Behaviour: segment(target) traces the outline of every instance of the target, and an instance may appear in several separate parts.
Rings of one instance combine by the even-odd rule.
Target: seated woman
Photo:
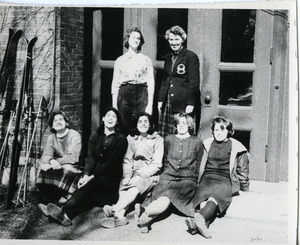
[[[129,207],[136,199],[140,195],[145,195],[151,191],[153,187],[157,182],[159,178],[158,174],[162,166],[163,150],[163,138],[155,132],[153,122],[151,117],[147,112],[142,112],[137,115],[136,127],[127,138],[128,142],[128,148],[124,158],[123,167],[123,180],[121,183],[119,193],[119,199],[117,203],[112,206],[105,205],[103,209],[106,216],[108,217],[101,220],[102,227],[111,228],[128,224],[127,220],[124,216]]]
[[[72,224],[71,220],[82,212],[89,210],[96,206],[102,207],[106,204],[112,204],[116,202],[118,198],[118,192],[119,186],[122,176],[122,166],[123,160],[128,144],[126,136],[120,133],[122,126],[121,118],[119,112],[113,108],[109,108],[105,113],[100,126],[97,131],[91,134],[88,145],[88,157],[84,172],[84,176],[79,180],[78,185],[79,189],[75,191],[70,199],[61,207],[51,203],[47,205],[39,204],[39,208],[44,215],[50,216],[65,226],[73,225]]]
[[[200,169],[199,176],[200,183],[197,188],[196,193],[194,198],[195,210],[194,218],[187,218],[186,223],[191,233],[195,234],[198,230],[203,237],[207,238],[211,238],[208,228],[208,226],[214,219],[218,215],[223,216],[231,203],[232,199],[232,195],[236,195],[239,190],[245,191],[249,191],[249,180],[248,176],[249,172],[249,160],[247,150],[240,142],[230,137],[233,135],[234,131],[231,121],[224,117],[218,116],[214,118],[211,126],[213,137],[209,138],[204,141],[204,154]]]
[[[135,216],[138,221],[138,226],[145,232],[144,227],[148,232],[150,223],[154,218],[166,211],[171,204],[182,213],[192,217],[194,213],[193,210],[192,200],[195,192],[197,183],[199,168],[203,153],[203,145],[201,139],[193,135],[194,131],[194,121],[187,113],[181,113],[175,116],[174,120],[177,133],[174,135],[169,135],[165,138],[164,145],[164,171],[160,176],[160,180],[155,186],[152,192],[152,201],[147,207],[143,207],[139,204],[135,204]]]
[[[60,198],[59,202],[65,202],[70,195],[77,189],[77,184],[82,172],[79,168],[78,162],[81,151],[81,137],[78,132],[70,128],[70,121],[66,114],[63,111],[59,110],[52,113],[49,120],[49,126],[51,129],[52,134],[49,135],[46,146],[43,152],[38,177],[36,183],[37,188],[44,194],[47,194],[48,197]]]

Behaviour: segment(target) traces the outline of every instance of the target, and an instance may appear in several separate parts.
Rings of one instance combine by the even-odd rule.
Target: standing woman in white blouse
[[[140,52],[141,48],[144,43],[144,39],[140,29],[138,27],[134,27],[128,30],[124,38],[124,46],[129,50],[117,59],[114,66],[114,71],[111,92],[112,90],[112,101],[113,105],[121,114],[123,121],[125,130],[129,131],[133,126],[131,120],[140,112],[146,112],[152,114],[154,87],[155,82],[154,81],[153,67],[151,59],[147,56],[141,53]]]

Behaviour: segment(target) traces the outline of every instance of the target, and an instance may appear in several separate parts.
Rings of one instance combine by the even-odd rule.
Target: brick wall
[[[66,112],[70,117],[74,129],[75,129],[81,132],[82,124],[82,96],[83,91],[82,87],[83,75],[83,53],[84,25],[83,27],[84,17],[83,8],[60,8],[60,15],[59,25],[60,35],[60,52],[61,56],[60,79],[60,108]]]
[[[11,103],[13,99],[18,99],[23,73],[24,62],[26,57],[26,43],[25,38],[30,40],[37,35],[38,39],[34,46],[33,52],[32,69],[32,96],[34,103],[34,112],[37,112],[39,103],[44,96],[48,107],[44,114],[43,119],[39,119],[37,125],[37,131],[33,147],[31,152],[34,157],[31,159],[30,163],[34,169],[32,183],[34,184],[35,177],[39,159],[45,146],[46,140],[49,134],[47,123],[48,116],[51,111],[59,108],[65,111],[71,119],[73,128],[82,133],[82,100],[83,92],[82,88],[83,76],[83,8],[65,8],[22,6],[0,6],[0,64],[2,65],[6,45],[8,38],[9,28],[16,30],[22,30],[23,34],[19,41],[14,72],[11,74],[6,91],[4,100],[0,108],[0,111],[7,109]],[[5,135],[9,117],[4,114],[0,116],[0,137],[1,145]],[[3,174],[2,183],[6,184],[7,180],[7,173],[1,171]],[[14,135],[10,135],[8,148],[11,154],[11,145]],[[20,165],[24,164],[25,156],[24,150],[21,154]],[[4,164],[9,172],[10,156],[9,156]]]

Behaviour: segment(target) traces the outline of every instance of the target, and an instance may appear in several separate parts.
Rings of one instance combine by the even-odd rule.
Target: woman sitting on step
[[[106,228],[113,228],[119,226],[126,225],[128,222],[125,216],[126,212],[132,203],[135,202],[137,197],[145,197],[152,189],[159,179],[159,173],[162,166],[163,150],[163,138],[155,132],[153,122],[151,116],[145,112],[138,113],[136,124],[135,122],[136,127],[127,138],[128,142],[128,148],[124,158],[123,167],[123,179],[120,186],[119,195],[119,199],[117,203],[111,206],[107,205],[103,208],[104,212],[107,217],[101,220],[102,226]]]
[[[209,138],[204,141],[204,153],[199,173],[199,178],[200,182],[197,188],[194,200],[195,209],[194,218],[187,218],[186,223],[191,233],[194,234],[198,232],[206,238],[212,238],[208,229],[209,224],[218,216],[224,216],[232,200],[232,196],[237,194],[239,190],[245,191],[249,191],[249,161],[247,149],[238,141],[230,137],[234,134],[232,122],[224,117],[218,116],[213,119],[211,128],[212,130],[213,137]]]
[[[49,126],[51,129],[52,134],[49,135],[46,146],[43,152],[38,177],[36,183],[37,188],[52,201],[59,199],[59,203],[64,203],[77,188],[77,184],[82,172],[79,167],[78,163],[82,145],[81,140],[81,135],[76,131],[70,128],[70,121],[66,114],[63,111],[59,110],[52,113],[49,120]]]
[[[108,108],[105,113],[100,126],[96,131],[91,134],[88,145],[88,156],[83,176],[78,183],[78,190],[75,191],[70,199],[61,207],[58,206],[52,203],[45,205],[40,203],[38,206],[41,212],[46,216],[50,216],[65,226],[69,226],[72,225],[72,219],[78,215],[97,206],[102,207],[107,204],[112,204],[116,202],[118,198],[119,185],[122,177],[122,167],[123,159],[127,149],[128,143],[125,135],[121,134],[122,124],[120,113],[114,108]]]
[[[179,211],[185,215],[192,217],[194,213],[192,200],[196,189],[198,176],[199,168],[203,153],[203,145],[201,139],[193,135],[194,131],[194,121],[187,113],[180,113],[174,116],[175,127],[177,132],[176,135],[169,135],[165,138],[164,145],[164,172],[160,175],[160,179],[152,191],[151,202],[148,206],[144,207],[139,204],[135,204],[135,217],[138,221],[138,227],[140,227],[142,232],[148,232],[150,227],[150,223],[160,214],[164,213],[169,208],[171,204]]]

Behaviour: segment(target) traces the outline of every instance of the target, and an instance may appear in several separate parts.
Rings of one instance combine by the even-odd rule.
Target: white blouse
[[[147,56],[141,53],[134,54],[127,52],[119,57],[116,61],[114,67],[113,79],[112,84],[111,93],[113,94],[118,93],[119,88],[123,83],[127,82],[131,84],[147,84],[148,88],[148,94],[154,94],[154,83],[155,85],[154,78],[153,67],[151,59]]]

